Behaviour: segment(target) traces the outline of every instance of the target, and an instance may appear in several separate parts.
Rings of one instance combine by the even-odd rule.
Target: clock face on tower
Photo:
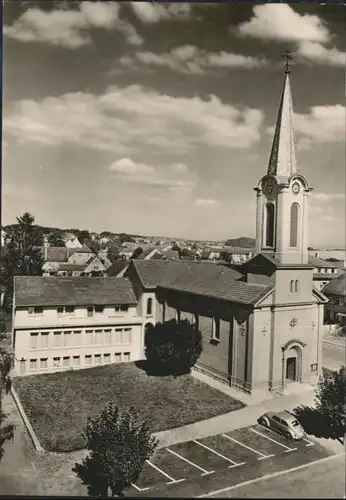
[[[294,194],[298,194],[300,191],[300,184],[298,182],[294,182],[292,186],[292,191]]]
[[[271,197],[276,193],[276,186],[277,188],[276,181],[272,178],[267,178],[263,183],[263,184],[262,188],[265,195]]]

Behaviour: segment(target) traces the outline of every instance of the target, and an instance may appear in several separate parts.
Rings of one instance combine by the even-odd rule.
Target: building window
[[[120,306],[120,310],[124,312],[128,311],[129,307],[127,304],[123,304],[121,305]]]
[[[129,362],[130,360],[130,352],[125,352],[124,355],[124,360],[125,362]]]
[[[127,344],[131,343],[131,335],[132,329],[130,328],[124,328],[121,335],[121,340],[122,344]]]
[[[266,246],[271,247],[275,246],[274,245],[274,205],[271,203],[267,203],[266,208]]]
[[[53,346],[56,347],[61,347],[62,345],[62,332],[55,331],[53,335]]]
[[[109,364],[111,361],[111,357],[109,353],[105,353],[107,354],[104,354],[104,360],[103,358],[104,364]]]
[[[66,357],[68,356],[64,357],[63,358],[63,368],[69,368],[70,366],[70,357]]]
[[[93,330],[86,330],[85,333],[85,345],[92,345],[93,339]]]
[[[103,333],[103,344],[106,345],[110,345],[111,343],[111,329],[105,329]]]
[[[94,312],[94,310],[93,306],[88,306],[87,309],[87,315],[88,317],[92,317]]]
[[[40,370],[48,370],[48,358],[41,358],[40,361]]]
[[[317,371],[318,367],[318,366],[317,362],[316,364],[311,364],[311,372]]]
[[[95,314],[102,314],[104,311],[104,306],[102,305],[95,305]]]
[[[95,344],[98,345],[102,345],[102,331],[101,329],[97,329],[96,331],[95,329]]]
[[[28,313],[31,314],[43,314],[43,307],[39,306],[34,306],[36,307],[29,307],[28,309]]]
[[[25,375],[26,371],[26,360],[22,359],[20,361],[20,375]]]
[[[294,203],[291,205],[290,216],[290,247],[297,247],[298,245],[298,227],[299,211],[299,207],[298,203]]]
[[[212,340],[220,341],[220,319],[218,318],[213,318],[212,333]]]
[[[73,356],[73,365],[74,367],[79,368],[80,366],[80,356]]]
[[[290,292],[293,293],[298,293],[299,291],[299,280],[291,280],[290,283]]]
[[[38,347],[38,333],[30,333],[30,349],[37,349]]]
[[[116,305],[114,306],[115,312],[119,312],[120,310],[120,305]]]
[[[65,313],[67,314],[71,314],[75,312],[75,307],[72,305],[68,305],[70,306],[65,306]]]
[[[122,329],[118,328],[116,328],[114,334],[114,343],[117,344],[121,344],[122,340]]]
[[[71,347],[72,345],[72,332],[70,331],[67,331],[63,332],[63,346],[66,347]]]
[[[37,371],[37,359],[30,359],[29,370],[32,371]]]
[[[121,353],[115,353],[114,356],[114,362],[116,363],[120,363],[121,361]]]
[[[86,355],[85,358],[85,366],[91,366],[92,362],[92,356],[90,355]]]
[[[73,346],[78,347],[82,345],[82,333],[79,329],[78,331],[73,331],[73,336],[72,340]]]
[[[57,308],[57,312],[58,316],[59,316],[63,315],[64,311],[64,307],[62,306],[58,306]]]
[[[101,365],[101,356],[100,354],[96,354],[94,357],[94,364],[97,365]]]
[[[148,315],[152,315],[152,298],[148,298],[147,303],[147,309],[146,314]]]
[[[59,357],[54,357],[53,360],[53,369],[60,369],[61,363],[61,358]]]
[[[40,347],[41,349],[45,349],[49,348],[49,332],[42,332],[40,335]]]

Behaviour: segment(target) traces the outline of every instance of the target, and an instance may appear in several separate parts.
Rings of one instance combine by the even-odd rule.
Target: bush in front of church
[[[199,357],[202,351],[202,337],[201,332],[186,320],[177,321],[175,318],[171,320],[163,323],[158,323],[147,332],[145,344],[145,354],[147,359],[148,369],[152,374],[163,375],[172,375],[176,376],[190,373],[191,369],[195,364]]]

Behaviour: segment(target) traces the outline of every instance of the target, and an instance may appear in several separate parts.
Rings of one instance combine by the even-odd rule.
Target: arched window
[[[294,285],[294,280],[291,280],[290,283],[290,292],[293,293],[294,293],[295,283]]]
[[[298,203],[294,203],[291,205],[290,222],[290,247],[297,247],[298,245],[298,231],[299,211],[299,207]]]
[[[299,280],[296,280],[295,283],[295,293],[298,293],[299,291]]]
[[[148,315],[152,315],[152,298],[148,298],[147,303],[147,310],[146,314]]]
[[[266,208],[266,237],[265,242],[266,240],[266,246],[271,247],[275,246],[274,245],[274,205],[271,203],[267,203]]]

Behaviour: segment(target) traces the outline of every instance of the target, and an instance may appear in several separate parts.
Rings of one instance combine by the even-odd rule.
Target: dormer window
[[[100,314],[102,314],[104,311],[104,305],[95,305],[95,313]]]
[[[43,307],[41,306],[36,306],[32,307],[29,307],[28,309],[28,313],[31,314],[43,314]]]

